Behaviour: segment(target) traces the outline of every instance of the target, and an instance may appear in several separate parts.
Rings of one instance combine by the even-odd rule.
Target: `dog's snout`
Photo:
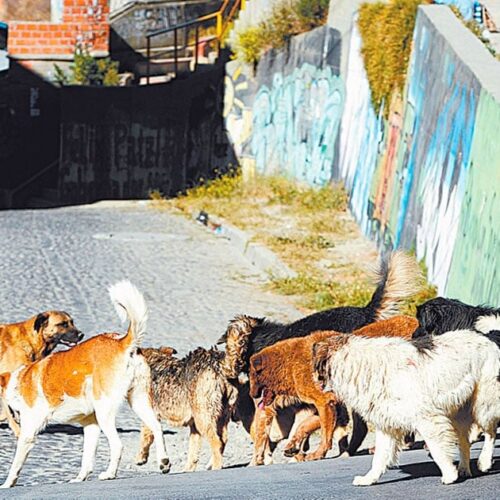
[[[84,333],[83,333],[80,331],[77,332],[78,341],[81,341],[84,337]]]

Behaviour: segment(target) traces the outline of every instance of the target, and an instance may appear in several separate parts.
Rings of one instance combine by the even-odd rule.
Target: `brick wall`
[[[57,59],[72,56],[77,43],[87,45],[92,53],[103,55],[108,53],[109,43],[109,0],[63,0],[62,23],[14,21],[9,22],[9,30],[8,49],[10,56],[19,59],[41,58],[48,59],[53,56]]]

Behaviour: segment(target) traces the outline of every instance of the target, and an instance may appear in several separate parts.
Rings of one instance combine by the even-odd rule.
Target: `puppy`
[[[20,367],[41,359],[51,353],[59,343],[70,347],[75,345],[83,338],[83,334],[76,328],[70,315],[62,311],[45,311],[23,322],[0,325],[0,373],[11,373]],[[19,426],[8,407],[4,406],[4,416],[1,420],[7,419],[10,426],[17,437],[19,433]]]
[[[335,428],[337,440],[346,436],[348,420],[345,409],[340,407],[340,401],[334,393],[323,392],[321,384],[314,376],[312,360],[312,346],[331,337],[337,332],[324,331],[314,333],[306,337],[286,340],[264,349],[250,359],[250,395],[256,402],[257,409],[255,419],[254,444],[254,458],[252,463],[260,466],[263,462],[271,421],[276,415],[276,407],[285,407],[291,404],[306,403],[312,405],[317,409],[318,416],[309,418],[299,428],[286,447],[285,454],[290,456],[299,452],[300,444],[311,432],[321,427],[322,439],[318,449],[309,455],[297,454],[297,460],[315,460],[323,458],[331,447]],[[418,321],[414,318],[406,316],[399,316],[371,324],[353,332],[352,335],[360,335],[368,337],[387,336],[396,336],[410,339],[414,331],[418,326]],[[342,420],[337,422],[336,408],[342,410]]]
[[[151,369],[151,378],[150,385],[152,389],[154,409],[159,418],[175,426],[189,426],[190,432],[188,457],[184,471],[195,471],[198,462],[202,436],[209,442],[211,449],[211,469],[222,469],[223,454],[227,439],[227,428],[238,395],[237,384],[237,376],[241,369],[240,362],[248,345],[248,337],[256,323],[252,318],[241,316],[231,321],[226,332],[227,340],[226,353],[213,348],[209,350],[200,347],[181,359],[173,357],[171,349],[142,349],[141,353],[145,358]],[[147,426],[143,426],[141,432],[141,446],[136,460],[139,466],[147,462],[150,447],[154,439],[153,433]]]
[[[128,394],[129,403],[134,411],[155,434],[159,467],[164,472],[168,472],[169,464],[164,445],[162,431],[150,403],[150,394],[133,385],[135,381],[148,378],[148,368],[142,357],[135,353],[146,330],[147,308],[143,296],[131,283],[124,281],[112,286],[109,291],[112,302],[122,319],[129,319],[130,325],[126,334],[100,334],[66,351],[54,353],[11,374],[0,375],[0,389],[8,404],[20,414],[20,434],[14,459],[7,478],[1,487],[6,488],[15,485],[22,467],[35,441],[37,434],[51,421],[62,423],[80,423],[84,428],[84,448],[81,469],[75,481],[84,481],[92,471],[100,431],[104,431],[110,447],[110,461],[107,470],[99,475],[99,479],[110,479],[115,478],[122,451],[122,445],[115,426],[115,418],[121,403]]]
[[[341,332],[350,332],[379,320],[388,318],[396,315],[403,300],[413,295],[421,288],[422,278],[421,271],[414,258],[401,252],[395,252],[381,260],[377,276],[377,286],[369,303],[363,307],[339,307],[316,313],[289,324],[283,324],[256,318],[258,324],[253,328],[248,349],[245,357],[242,361],[242,371],[248,373],[249,368],[248,364],[251,356],[265,348],[285,339],[307,336],[313,332],[330,330]],[[245,400],[244,392],[238,401],[238,413],[244,422],[253,422],[255,407],[250,399]],[[280,421],[273,427],[283,429],[292,427],[288,423],[290,416],[290,409],[284,414],[278,406],[276,418]],[[353,415],[356,433],[359,426],[360,435],[366,434],[366,429],[361,419]],[[266,463],[272,463],[272,452],[268,446],[266,458]],[[349,445],[348,453],[352,454],[356,451],[357,447]],[[218,340],[218,344],[225,343],[227,337],[224,335]],[[299,405],[295,408],[304,415],[304,408]],[[285,438],[289,435],[284,433],[281,437]],[[354,443],[358,446],[362,440]],[[244,427],[251,427],[251,424]]]
[[[356,476],[353,485],[370,485],[375,483],[390,465],[395,464],[405,433],[420,432],[442,473],[442,483],[447,484],[455,482],[459,475],[470,476],[470,446],[468,438],[471,423],[475,422],[485,430],[485,443],[478,462],[479,469],[484,472],[491,468],[496,425],[500,415],[500,349],[486,337],[471,331],[459,331],[412,341],[395,338],[368,338],[359,336],[338,334],[313,346],[314,365],[319,379],[325,381],[325,390],[332,391],[348,405],[376,427],[376,448],[371,470],[364,476]],[[458,471],[453,462],[454,445],[457,437],[460,449],[460,462]]]
[[[414,334],[414,338],[429,334],[439,335],[448,331],[461,330],[471,330],[476,329],[476,323],[479,318],[483,316],[487,316],[500,315],[500,309],[498,309],[482,306],[472,306],[455,299],[449,299],[441,297],[437,297],[428,301],[417,307],[417,311],[416,316],[419,321],[420,327]]]

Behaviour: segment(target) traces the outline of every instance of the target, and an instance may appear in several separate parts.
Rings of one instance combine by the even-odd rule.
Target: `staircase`
[[[205,15],[190,21],[156,31],[146,35],[147,44],[146,49],[136,51],[144,57],[135,67],[136,73],[140,78],[140,84],[146,85],[165,82],[177,77],[186,75],[200,68],[206,64],[212,64],[216,61],[220,54],[221,47],[231,24],[240,10],[245,7],[245,0],[225,0],[217,11]],[[165,47],[153,47],[153,40],[158,37],[173,33],[174,45]],[[209,33],[211,31],[215,33],[202,35],[202,32]]]

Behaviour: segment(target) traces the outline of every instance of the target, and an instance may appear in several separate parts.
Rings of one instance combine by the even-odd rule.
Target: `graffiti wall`
[[[338,75],[340,49],[339,38],[336,31],[325,26],[294,38],[286,51],[269,50],[259,63],[255,76],[244,73],[237,61],[228,65],[226,89],[226,121],[239,156],[253,158],[257,171],[268,174],[281,174],[316,185],[324,184],[332,179],[334,166],[338,158],[338,146],[337,139],[345,98],[344,83]]]
[[[146,198],[150,190],[158,190],[167,195],[174,195],[198,182],[202,178],[211,178],[217,170],[222,171],[235,160],[226,134],[222,115],[224,65],[217,65],[212,69],[192,74],[189,79],[151,86],[110,88],[71,87],[63,88],[61,98],[61,160],[59,176],[59,191],[62,202],[88,202],[101,199]]]
[[[500,262],[497,257],[499,232],[493,221],[495,216],[500,216],[500,202],[498,194],[500,183],[500,163],[495,128],[500,126],[500,101],[492,98],[484,85],[485,79],[470,68],[483,57],[487,58],[482,67],[495,66],[495,62],[480,43],[462,26],[447,8],[430,6],[420,9],[414,35],[412,56],[404,95],[395,97],[389,108],[388,120],[374,114],[370,101],[370,93],[359,50],[361,42],[357,31],[353,30],[346,81],[346,104],[340,132],[341,155],[339,173],[350,193],[351,209],[366,234],[377,240],[382,247],[411,249],[426,263],[431,281],[438,286],[439,292],[472,302],[500,303],[500,291],[498,281]],[[478,49],[471,64],[465,47],[471,45]],[[500,76],[498,67],[497,91]]]
[[[500,66],[482,44],[445,6],[429,5],[419,9],[406,85],[402,94],[394,96],[387,113],[375,113],[371,103],[370,90],[360,51],[362,43],[354,22],[348,44],[340,44],[337,31],[326,28],[295,38],[287,51],[269,51],[259,64],[255,78],[233,64],[227,76],[232,84],[230,102],[226,101],[226,122],[239,157],[251,160],[259,172],[284,174],[317,186],[335,180],[344,182],[349,194],[351,210],[364,232],[383,248],[402,248],[413,251],[426,264],[430,281],[437,285],[439,293],[473,303],[500,305],[500,260],[498,256],[500,207]],[[341,48],[346,67],[339,73],[338,64]],[[334,56],[334,61],[323,58],[328,52]]]

